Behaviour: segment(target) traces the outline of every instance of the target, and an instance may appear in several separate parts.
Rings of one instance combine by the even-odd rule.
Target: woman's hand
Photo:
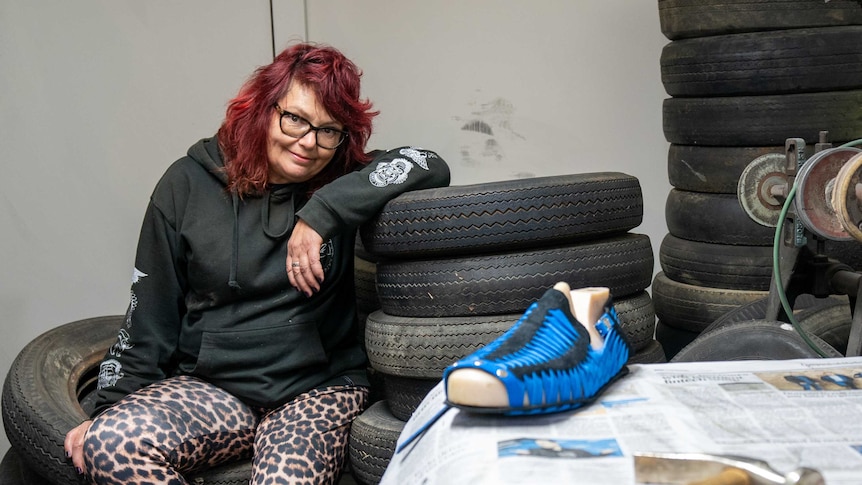
[[[73,464],[79,474],[83,474],[85,470],[85,465],[83,455],[83,446],[86,435],[90,428],[93,422],[92,420],[87,420],[82,423],[68,432],[65,438],[64,445],[66,456],[71,458]]]
[[[300,218],[296,224],[287,245],[286,269],[291,285],[298,289],[308,296],[319,290],[324,277],[324,272],[320,260],[320,251],[323,241],[321,236]]]

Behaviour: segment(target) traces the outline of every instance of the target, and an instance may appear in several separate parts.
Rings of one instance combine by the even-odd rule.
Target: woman
[[[359,98],[359,69],[339,52],[330,47],[301,44],[286,49],[271,64],[258,69],[229,104],[224,122],[215,137],[201,140],[168,169],[155,188],[143,222],[126,320],[100,367],[98,397],[92,417],[66,434],[65,449],[76,469],[94,483],[186,483],[182,474],[253,455],[253,483],[334,483],[342,472],[350,422],[367,406],[366,362],[356,324],[353,283],[353,248],[356,228],[375,214],[389,200],[406,191],[449,184],[447,164],[433,152],[411,148],[390,150],[369,161],[364,149],[371,132],[371,103]]]

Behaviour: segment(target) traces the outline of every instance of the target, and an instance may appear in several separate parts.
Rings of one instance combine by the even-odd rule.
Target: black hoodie
[[[316,191],[309,200],[304,184],[275,186],[258,197],[240,198],[227,192],[222,157],[215,137],[199,141],[166,171],[154,190],[144,218],[137,251],[129,308],[115,344],[109,349],[101,365],[94,417],[123,396],[172,375],[193,375],[217,385],[253,406],[275,407],[312,388],[339,383],[368,384],[365,375],[366,358],[358,338],[353,281],[353,253],[356,228],[371,218],[391,199],[407,191],[449,185],[449,171],[445,162],[433,152],[406,147],[381,153],[363,169],[347,174]],[[321,261],[326,275],[319,291],[309,297],[290,286],[286,271],[286,245],[297,217],[302,219],[322,236]]]

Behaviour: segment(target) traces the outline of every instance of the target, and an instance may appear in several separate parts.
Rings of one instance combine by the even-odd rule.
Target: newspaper
[[[470,414],[452,407],[416,440],[392,458],[380,485],[535,484],[564,483],[593,484],[636,484],[633,453],[638,452],[693,452],[742,456],[765,461],[782,475],[803,466],[820,470],[828,485],[862,484],[862,388],[862,357],[776,361],[741,361],[631,365],[629,374],[615,383],[592,404],[575,411],[531,417],[508,417]],[[400,434],[399,445],[444,407],[445,394],[441,382],[427,395]]]

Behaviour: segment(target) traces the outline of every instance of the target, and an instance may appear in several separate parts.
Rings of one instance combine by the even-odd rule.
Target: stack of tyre
[[[663,103],[663,129],[669,145],[667,164],[671,190],[666,203],[667,234],[658,250],[661,269],[653,281],[652,293],[657,319],[656,337],[662,344],[669,359],[729,310],[767,297],[771,275],[774,228],[754,222],[740,204],[736,189],[741,175],[752,160],[770,153],[784,154],[786,138],[803,138],[810,147],[820,141],[820,131],[828,131],[830,141],[837,144],[862,137],[862,2],[845,0],[819,1],[807,0],[658,0],[662,33],[670,40],[661,54],[662,83],[670,97]],[[858,248],[832,243],[828,251],[858,253]]]
[[[376,261],[376,297],[381,308],[368,314],[365,327],[365,340],[372,371],[383,380],[384,396],[353,422],[349,443],[350,461],[356,480],[366,484],[378,483],[393,454],[398,434],[426,394],[438,383],[446,366],[495,339],[519,319],[527,307],[558,281],[567,281],[572,287],[601,286],[610,287],[623,330],[636,350],[630,362],[664,362],[664,352],[654,339],[655,315],[647,288],[651,282],[654,258],[649,237],[628,232],[642,222],[643,204],[639,180],[623,173],[606,172],[542,177],[415,191],[394,199],[361,231],[366,257]]]

